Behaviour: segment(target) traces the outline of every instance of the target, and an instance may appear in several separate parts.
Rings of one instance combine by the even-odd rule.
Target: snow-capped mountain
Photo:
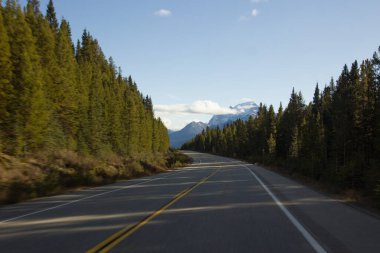
[[[259,108],[257,104],[253,102],[244,102],[246,103],[239,104],[233,107],[229,107],[232,109],[237,112],[234,114],[214,115],[210,120],[208,124],[209,127],[217,127],[219,126],[221,128],[225,125],[232,122],[237,120],[240,119],[245,121],[249,119],[250,116],[254,116],[253,117],[257,116],[258,110]]]
[[[169,130],[170,144],[171,147],[178,148],[182,146],[186,142],[190,140],[198,134],[208,127],[212,127],[214,128],[218,127],[223,128],[223,126],[236,120],[241,119],[245,121],[249,119],[250,116],[257,116],[259,106],[253,102],[244,102],[246,103],[239,104],[233,107],[229,107],[237,113],[233,114],[215,115],[210,119],[208,124],[201,122],[192,122],[190,123],[182,129],[178,131],[173,131]]]
[[[175,148],[179,148],[180,147],[186,142],[190,140],[198,134],[202,132],[207,126],[207,124],[202,122],[191,122],[182,129],[181,130],[169,133],[170,141],[170,146]]]

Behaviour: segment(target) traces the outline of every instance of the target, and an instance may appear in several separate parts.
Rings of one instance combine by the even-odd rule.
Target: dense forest
[[[154,117],[151,98],[140,93],[132,77],[124,78],[112,59],[106,59],[97,40],[92,37],[88,31],[84,31],[81,40],[74,44],[71,38],[70,24],[64,19],[58,22],[52,0],[48,5],[46,15],[41,14],[38,0],[29,0],[23,10],[16,0],[7,0],[0,10],[0,152],[15,155],[22,155],[42,150],[63,149],[104,157],[110,154],[127,155],[144,152],[167,151],[169,144],[167,130],[160,119]]]
[[[0,202],[14,202],[33,197],[55,194],[72,187],[108,183],[117,180],[155,173],[189,162],[188,158],[180,154],[169,151],[169,141],[167,129],[159,118],[155,118],[151,98],[141,93],[132,77],[123,77],[120,68],[116,67],[112,58],[106,59],[97,41],[89,32],[85,30],[80,41],[73,44],[69,22],[64,19],[58,22],[53,2],[49,1],[45,15],[41,12],[38,0],[28,0],[26,7],[21,7],[17,0],[0,1]]]
[[[313,101],[306,105],[301,92],[292,91],[290,99],[286,108],[280,105],[277,114],[272,106],[260,105],[257,117],[251,118],[246,122],[239,120],[223,128],[207,129],[181,148],[224,155],[266,164],[279,166],[292,174],[296,173],[330,185],[334,185],[340,189],[350,189],[357,190],[374,199],[380,206],[380,62],[379,53],[376,52],[371,59],[364,60],[360,65],[356,60],[350,68],[346,65],[336,82],[333,80],[321,90],[316,85]]]

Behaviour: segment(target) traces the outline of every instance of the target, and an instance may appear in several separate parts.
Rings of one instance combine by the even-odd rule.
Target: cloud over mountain
[[[234,109],[226,107],[221,107],[218,103],[208,100],[199,100],[189,104],[184,104],[162,105],[155,105],[154,108],[155,111],[160,113],[177,114],[206,114],[210,115],[219,114],[234,114],[238,112]]]

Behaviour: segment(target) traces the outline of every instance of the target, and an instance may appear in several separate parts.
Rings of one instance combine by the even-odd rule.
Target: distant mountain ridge
[[[192,122],[187,125],[182,129],[178,131],[169,130],[170,144],[171,147],[178,148],[182,146],[186,142],[190,140],[198,134],[208,127],[215,128],[217,127],[222,128],[227,124],[231,123],[239,119],[246,121],[252,116],[256,117],[258,112],[259,106],[255,102],[252,101],[248,102],[242,103],[230,108],[237,112],[234,114],[214,115],[210,120],[208,124],[201,122]]]
[[[181,147],[184,143],[191,139],[195,136],[200,133],[205,129],[207,128],[207,124],[202,122],[191,122],[182,129],[178,131],[173,132],[169,132],[170,144],[171,147],[177,148]]]
[[[239,119],[244,120],[244,121],[248,120],[250,116],[254,116],[253,117],[257,116],[258,111],[259,107],[256,103],[252,102],[244,102],[246,103],[242,103],[230,108],[236,111],[237,112],[236,114],[232,114],[214,115],[210,120],[208,124],[209,127],[218,127],[222,128],[225,124],[231,123]]]

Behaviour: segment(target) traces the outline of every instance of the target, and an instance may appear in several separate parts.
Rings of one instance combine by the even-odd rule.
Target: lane
[[[72,191],[65,194],[55,196],[39,198],[14,205],[6,205],[0,206],[0,224],[24,216],[37,212],[40,212],[46,209],[49,210],[57,207],[74,203],[83,199],[95,197],[98,195],[107,194],[107,192],[118,191],[135,184],[139,184],[147,181],[159,179],[178,172],[176,171],[168,173],[150,176],[142,178],[130,180],[123,180],[117,183],[99,187],[95,187],[77,191]],[[210,165],[215,165],[217,160],[215,157],[204,155],[190,151],[189,154],[195,158],[196,162],[191,168],[198,168],[199,166]],[[221,163],[229,163],[229,159],[225,158],[221,158]]]
[[[136,223],[168,202],[178,193],[197,182],[216,169],[192,166],[192,168],[170,173],[152,176],[143,181],[123,182],[105,187],[100,187],[100,192],[111,189],[111,193],[89,198],[63,206],[0,224],[0,244],[2,252],[84,252],[98,243],[127,225]],[[51,203],[51,198],[32,201],[35,207],[45,206],[47,202]],[[5,217],[20,216],[18,211],[15,216],[10,216],[9,209],[21,209],[16,204],[10,207],[1,208],[0,213],[3,214],[3,209],[7,210]],[[213,158],[205,157],[204,162],[213,163]],[[89,193],[79,192],[80,196],[85,196]],[[112,191],[127,186],[128,188],[118,191]]]
[[[197,183],[189,187],[183,191],[179,193],[170,201],[159,209],[155,211],[136,224],[127,226],[96,246],[88,251],[88,253],[99,252],[107,252],[112,249],[117,245],[121,243],[122,241],[147,224],[156,217],[163,213],[165,211],[177,202],[186,196],[192,191],[198,187],[205,182],[220,170],[215,170],[207,176]]]
[[[350,206],[341,201],[336,200],[315,191],[306,186],[301,184],[258,166],[252,165],[247,165],[251,170],[257,174],[268,187],[287,208],[301,223],[305,227],[313,234],[328,252],[371,252],[375,253],[380,251],[380,218],[376,215],[364,210]]]
[[[380,244],[380,222],[379,218],[318,193],[305,186],[277,174],[254,165],[241,163],[231,159],[230,164],[223,166],[217,174],[164,212],[116,245],[109,252],[288,252],[379,252]],[[217,162],[219,157],[213,156]]]
[[[108,248],[109,252],[321,252],[377,252],[380,247],[380,221],[378,217],[366,213],[318,193],[305,186],[260,167],[231,159],[212,155],[188,152],[194,159],[194,164],[182,170],[91,189],[49,198],[44,198],[20,204],[0,208],[0,218],[3,220],[63,204],[70,203],[52,209],[11,220],[0,224],[0,252],[85,252],[121,231],[125,236]],[[320,246],[319,250],[305,235],[305,231]],[[137,229],[130,232],[129,228],[137,224]]]
[[[239,165],[232,167],[222,168],[219,172],[180,201],[176,203],[162,214],[127,238],[109,252],[316,252],[284,215],[261,186],[249,173],[247,169]]]
[[[308,242],[316,252],[321,253],[325,253],[326,251],[325,250],[320,244],[311,234],[299,221],[285,206],[273,193],[259,177],[250,169],[246,166],[244,166],[252,175],[259,183],[262,187],[264,189],[277,205],[286,216],[289,220],[297,229]]]
[[[97,187],[90,188],[81,190],[71,191],[65,194],[47,197],[38,198],[17,204],[11,205],[6,205],[0,206],[0,224],[5,223],[12,220],[16,220],[23,217],[26,217],[33,214],[50,210],[74,203],[82,200],[83,199],[88,199],[117,191],[122,190],[136,184],[141,184],[152,180],[156,180],[162,177],[162,175],[155,175],[139,179],[129,180],[125,180],[109,185]],[[171,172],[164,176],[165,177],[175,172]]]

